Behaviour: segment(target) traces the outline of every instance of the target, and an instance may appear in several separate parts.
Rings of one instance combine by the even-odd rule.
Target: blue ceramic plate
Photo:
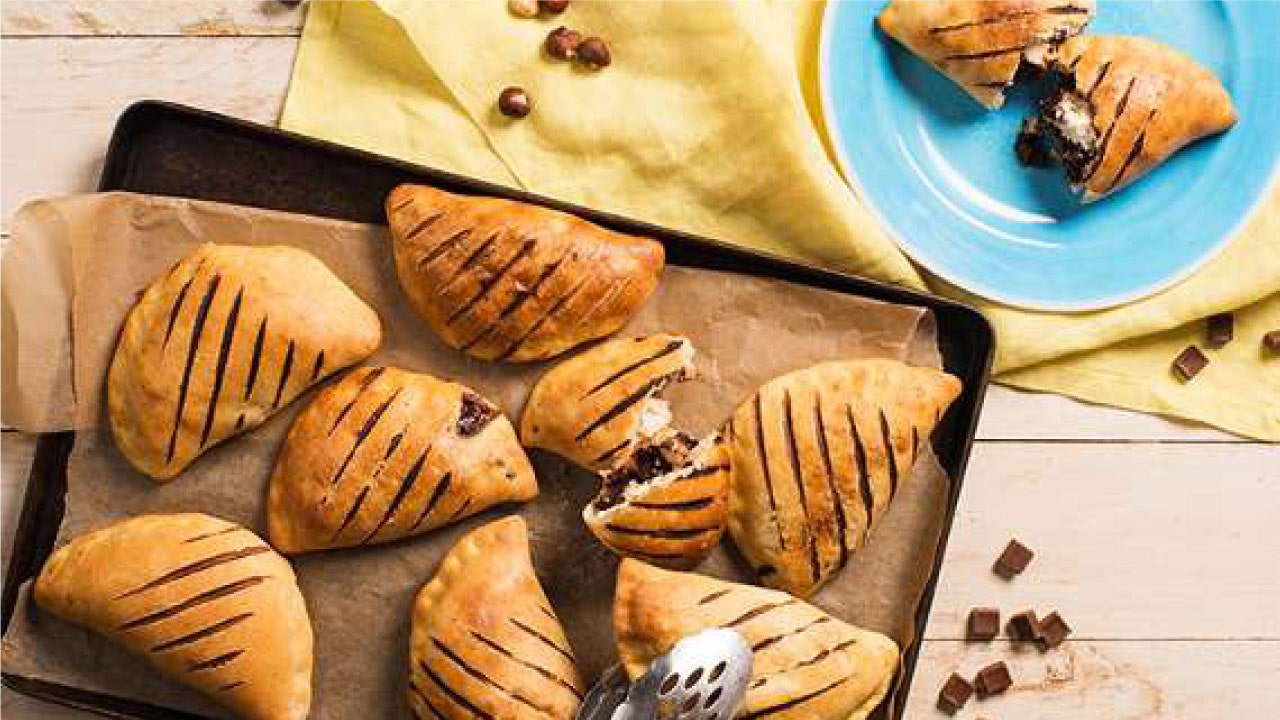
[[[1176,47],[1220,75],[1235,103],[1241,120],[1230,132],[1189,146],[1142,179],[1107,199],[1083,206],[1069,192],[1061,168],[1029,169],[1019,165],[1012,148],[1021,119],[1034,111],[1034,92],[1014,89],[1002,110],[988,113],[949,80],[878,31],[873,20],[886,2],[830,1],[822,34],[822,90],[825,120],[843,171],[857,193],[880,217],[907,255],[945,280],[989,299],[1024,308],[1076,311],[1104,308],[1147,296],[1184,279],[1223,248],[1259,202],[1280,161],[1280,64],[1275,53],[1280,31],[1280,2],[1245,0],[1218,2],[1184,0],[1099,2],[1091,33],[1145,35]]]

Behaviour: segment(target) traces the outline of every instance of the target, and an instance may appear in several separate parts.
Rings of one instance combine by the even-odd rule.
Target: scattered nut
[[[560,60],[573,60],[582,41],[581,33],[563,26],[560,26],[550,32],[545,41],[544,46],[547,53],[550,57]]]
[[[528,115],[532,108],[532,102],[527,92],[522,88],[513,86],[502,90],[498,99],[498,107],[501,113],[509,117],[522,118]]]
[[[518,18],[529,19],[536,17],[539,13],[539,2],[536,0],[508,0],[508,9],[511,14]]]
[[[538,5],[543,12],[550,14],[561,14],[569,7],[570,0],[538,0]]]
[[[607,44],[600,37],[588,37],[577,46],[577,59],[586,66],[592,69],[598,69],[609,66],[611,62],[611,53]]]

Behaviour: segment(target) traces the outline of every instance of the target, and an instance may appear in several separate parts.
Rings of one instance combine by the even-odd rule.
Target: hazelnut
[[[536,17],[539,13],[539,4],[537,0],[508,0],[508,9],[510,13],[516,17],[527,19]]]
[[[581,41],[577,47],[576,56],[577,60],[591,69],[598,69],[609,66],[611,62],[611,53],[607,44],[600,37],[590,37]]]
[[[532,102],[527,92],[521,87],[512,86],[502,90],[498,99],[498,108],[503,115],[515,118],[522,118],[528,115],[532,108]]]
[[[582,40],[581,34],[574,30],[561,26],[550,32],[546,38],[544,46],[547,53],[550,57],[560,60],[570,60],[574,58],[578,47]]]
[[[542,12],[550,14],[561,14],[567,9],[570,3],[569,0],[538,0],[538,4]]]

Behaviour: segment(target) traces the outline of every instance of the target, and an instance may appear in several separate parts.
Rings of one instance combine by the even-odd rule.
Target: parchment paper
[[[531,384],[548,365],[510,366],[475,361],[443,346],[411,310],[398,288],[385,228],[205,202],[122,194],[104,194],[40,203],[21,212],[14,243],[41,242],[70,248],[73,343],[53,331],[21,335],[18,358],[52,358],[72,347],[74,379],[54,370],[26,378],[25,397],[67,398],[63,383],[75,386],[72,408],[38,408],[43,430],[59,417],[69,417],[77,434],[68,471],[67,513],[57,543],[110,521],[143,512],[203,511],[245,524],[265,536],[265,485],[279,445],[295,413],[312,398],[309,393],[257,430],[217,446],[165,487],[132,470],[116,450],[105,422],[104,378],[123,319],[140,291],[199,242],[296,245],[315,254],[381,313],[387,343],[370,362],[425,371],[465,383],[497,401],[514,421]],[[416,593],[460,534],[503,513],[520,512],[530,521],[537,570],[574,646],[585,678],[593,678],[615,658],[610,616],[616,559],[584,527],[579,514],[596,490],[593,479],[550,455],[534,452],[542,496],[528,506],[504,508],[395,545],[309,554],[293,559],[316,634],[315,698],[311,718],[409,717],[402,695],[406,684],[410,606]],[[937,366],[932,317],[923,309],[892,305],[777,281],[669,266],[655,295],[623,333],[634,335],[660,330],[685,333],[697,347],[700,378],[668,390],[678,426],[699,435],[719,425],[758,385],[784,372],[832,359],[878,356]],[[925,453],[867,547],[814,600],[844,620],[890,634],[904,646],[911,642],[912,620],[935,553],[949,482],[930,453]],[[221,717],[228,715],[195,693],[163,680],[138,660],[99,638],[39,611],[24,595],[4,640],[5,671]],[[22,307],[25,327],[66,326],[53,302],[49,318],[32,317],[40,306],[8,299],[50,292],[35,272],[12,268],[5,257],[5,307]],[[741,582],[750,578],[727,542],[699,570]]]

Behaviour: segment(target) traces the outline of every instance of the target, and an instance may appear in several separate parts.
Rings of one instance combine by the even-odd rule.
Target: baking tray
[[[894,303],[928,307],[936,316],[939,346],[946,370],[963,380],[963,391],[934,433],[934,448],[951,481],[948,511],[931,575],[916,615],[916,638],[923,636],[989,377],[994,348],[993,330],[979,311],[961,303],[785,259],[435,169],[423,167],[186,106],[158,101],[141,101],[128,108],[119,119],[110,143],[98,189],[195,198],[368,223],[385,223],[383,200],[394,186],[407,182],[426,184],[456,193],[502,197],[564,210],[621,233],[649,236],[664,243],[669,263],[776,278]],[[50,552],[63,516],[67,458],[75,435],[66,432],[41,435],[33,461],[4,585],[2,627],[7,630],[21,584],[36,575]],[[165,718],[204,720],[199,717],[113,696],[3,672],[3,685],[17,692],[111,717],[150,720]],[[905,653],[891,720],[902,720],[920,645],[918,639]]]

